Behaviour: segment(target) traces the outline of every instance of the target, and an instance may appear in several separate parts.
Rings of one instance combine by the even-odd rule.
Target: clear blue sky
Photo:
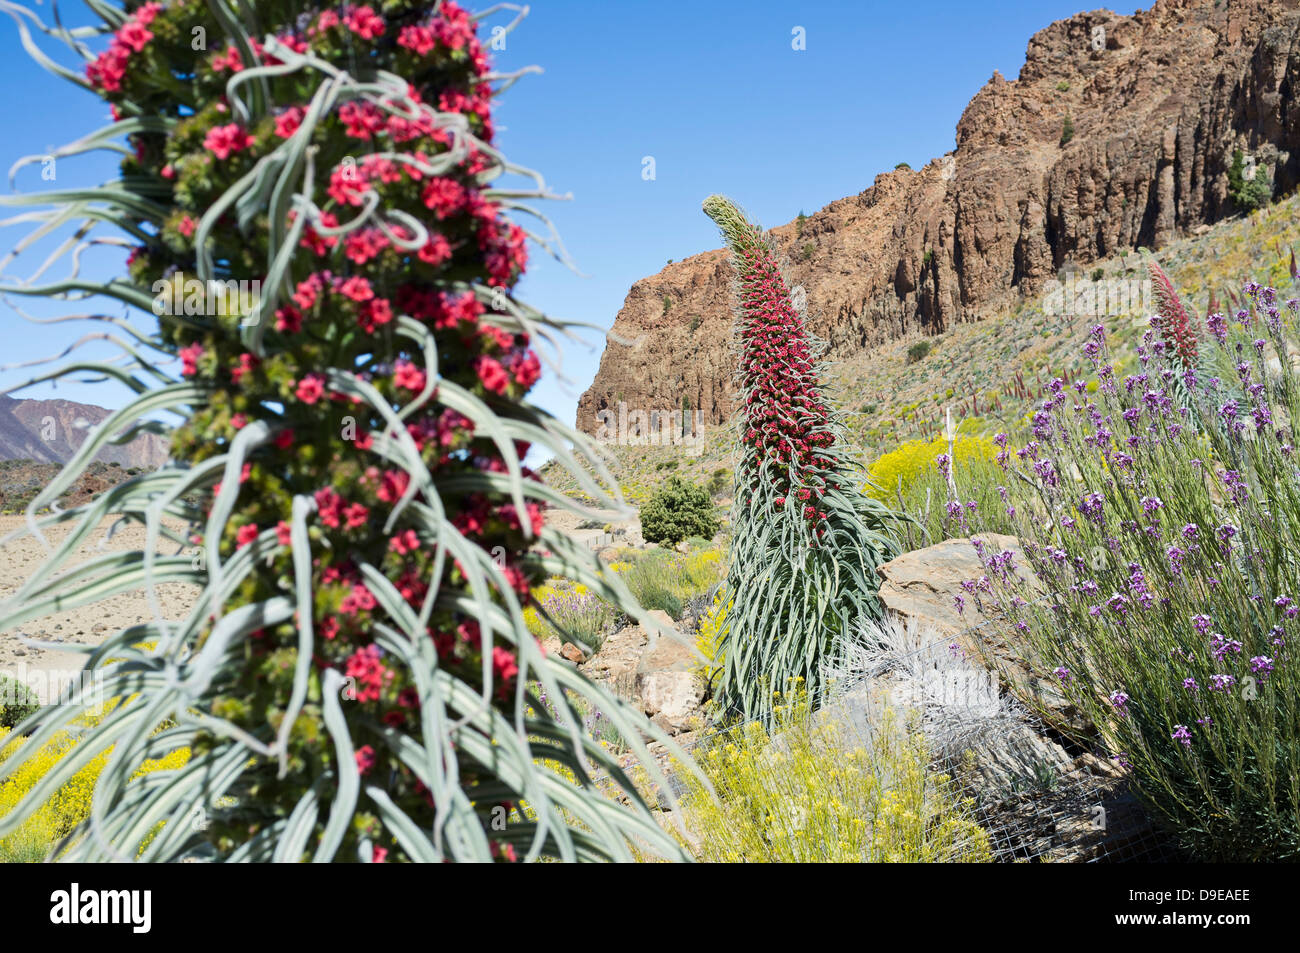
[[[770,227],[868,187],[876,175],[904,161],[916,167],[954,147],[954,127],[965,105],[996,69],[1015,79],[1032,32],[1086,7],[1081,0],[934,0],[928,2],[701,0],[539,0],[495,60],[502,70],[537,64],[544,74],[524,78],[498,101],[499,143],[513,160],[543,172],[554,192],[572,192],[574,201],[543,203],[585,277],[573,274],[535,249],[520,295],[549,313],[609,328],[632,282],[683,258],[719,245],[713,227],[698,208],[709,192],[727,192]],[[41,70],[26,57],[11,20],[0,21],[0,142],[0,172],[18,158],[77,138],[107,120],[105,105]],[[533,393],[543,406],[572,424],[577,397],[596,373],[600,339],[591,346],[568,345],[562,362],[568,385],[549,372]],[[44,356],[66,347],[78,336],[66,326],[31,327],[0,303],[0,364]],[[15,396],[55,396],[118,407],[124,392],[107,385],[33,388]],[[59,187],[113,178],[115,162],[104,156],[59,164]],[[89,274],[105,278],[124,257],[117,252],[90,263]],[[24,192],[43,188],[38,169],[27,169],[17,181]],[[65,0],[59,11],[73,24],[88,20],[75,0]],[[21,229],[0,229],[0,250],[12,247]],[[803,27],[807,49],[792,50],[793,28]],[[641,177],[645,155],[655,157],[655,180]],[[0,391],[21,380],[17,372],[0,372]]]

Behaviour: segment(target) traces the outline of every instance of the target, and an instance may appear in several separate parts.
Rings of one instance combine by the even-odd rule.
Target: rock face
[[[792,283],[805,288],[811,326],[838,359],[908,333],[932,334],[1041,294],[1064,268],[1086,264],[1126,248],[1155,246],[1236,213],[1228,192],[1228,171],[1237,148],[1251,156],[1278,196],[1300,182],[1300,0],[1162,0],[1129,18],[1099,10],[1054,23],[1032,37],[1018,79],[1009,82],[997,72],[972,99],[956,127],[956,150],[918,170],[903,169],[879,175],[870,188],[772,232]],[[617,413],[619,403],[648,411],[698,410],[707,425],[725,421],[731,410],[731,274],[723,250],[688,257],[633,285],[614,323],[611,337],[592,386],[580,400],[576,426],[595,434],[602,410]]]
[[[69,460],[94,426],[110,416],[111,411],[101,407],[64,400],[20,400],[0,395],[0,460],[29,459],[38,462],[62,463]],[[157,468],[167,459],[167,442],[155,434],[146,433],[123,445],[108,445],[99,451],[95,459],[105,463],[116,463],[124,467]]]

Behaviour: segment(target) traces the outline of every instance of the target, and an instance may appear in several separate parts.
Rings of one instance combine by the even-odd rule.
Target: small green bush
[[[1064,120],[1062,132],[1060,140],[1060,146],[1064,147],[1074,138],[1074,125],[1071,117],[1067,114]]]
[[[41,706],[38,697],[27,685],[8,675],[0,674],[0,727],[12,729],[38,710]]]
[[[642,534],[647,541],[673,546],[690,536],[712,537],[717,531],[719,525],[709,493],[706,489],[690,483],[678,476],[672,476],[664,485],[640,510]]]
[[[1245,159],[1242,150],[1238,149],[1234,153],[1232,163],[1228,171],[1229,185],[1229,196],[1237,207],[1242,211],[1248,213],[1268,204],[1271,198],[1271,184],[1262,169],[1257,169],[1254,179],[1245,179]]]
[[[908,348],[907,355],[907,364],[915,363],[925,358],[929,353],[932,347],[932,343],[928,340],[922,340],[913,344]]]

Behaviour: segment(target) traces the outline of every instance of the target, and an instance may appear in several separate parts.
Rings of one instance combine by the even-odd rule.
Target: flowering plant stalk
[[[121,380],[139,396],[105,421],[28,510],[32,532],[69,520],[75,528],[0,614],[0,628],[135,588],[148,593],[154,617],[88,650],[87,666],[106,670],[105,692],[121,700],[0,823],[0,837],[110,744],[89,817],[72,834],[68,860],[129,859],[161,822],[141,859],[350,860],[630,859],[629,844],[682,858],[616,760],[581,727],[581,710],[597,708],[656,775],[642,739],[661,737],[640,714],[544,653],[523,620],[533,586],[549,576],[573,577],[634,618],[646,618],[625,585],[545,521],[547,505],[597,515],[553,491],[522,463],[531,444],[549,450],[596,500],[615,506],[577,461],[581,453],[607,478],[582,437],[525,400],[541,369],[535,343],[566,329],[513,298],[512,290],[526,264],[525,231],[506,214],[547,193],[539,176],[510,164],[493,145],[491,97],[515,78],[492,74],[472,17],[453,2],[316,5],[284,1],[90,4],[105,23],[98,31],[45,27],[31,10],[0,0],[34,52],[33,24],[88,61],[82,77],[40,53],[42,64],[111,102],[115,123],[60,151],[60,157],[102,146],[125,154],[121,178],[100,188],[16,196],[12,204],[53,206],[27,216],[43,231],[79,221],[69,279],[7,286],[8,293],[65,297],[100,293],[159,316],[156,334],[104,317],[128,362],[74,365]],[[172,460],[77,509],[35,518],[123,428],[166,432]],[[24,726],[31,738],[0,767],[0,782],[96,699],[76,688]],[[103,517],[145,524],[144,551],[100,557],[59,574]],[[97,242],[130,246],[128,277],[102,285],[77,276],[80,253]],[[200,588],[193,610],[180,622],[164,618],[156,587],[173,581]],[[193,754],[186,766],[131,782],[133,768],[185,745]],[[502,174],[531,175],[537,188],[521,191],[492,185]],[[599,772],[626,796],[617,803],[591,781]],[[198,552],[156,553],[163,538]],[[106,32],[110,45],[97,55],[85,45]],[[115,235],[82,241],[104,225]]]
[[[979,599],[990,593],[1046,677],[1090,723],[1110,755],[1131,769],[1134,791],[1188,850],[1201,859],[1250,861],[1300,859],[1300,669],[1295,656],[1300,597],[1300,567],[1293,542],[1300,529],[1300,471],[1296,467],[1294,422],[1300,418],[1300,381],[1290,356],[1300,335],[1300,300],[1280,305],[1273,289],[1247,285],[1251,311],[1208,315],[1203,341],[1234,368],[1232,382],[1201,376],[1186,361],[1186,337],[1161,338],[1153,326],[1138,349],[1139,371],[1119,381],[1110,362],[1102,326],[1093,327],[1086,348],[1101,381],[1093,400],[1083,382],[1053,381],[1050,395],[1032,417],[1033,439],[1014,456],[1004,450],[999,459],[1029,496],[1009,505],[1037,588],[1017,571],[1014,556],[977,543],[987,573],[966,586]],[[1185,408],[1172,398],[1174,381],[1183,380],[1193,403]],[[1188,423],[1197,418],[1211,425],[1194,430]]]
[[[777,694],[798,685],[814,707],[822,702],[826,669],[836,668],[836,634],[858,632],[866,621],[880,617],[876,568],[900,551],[890,523],[895,517],[884,504],[858,491],[866,477],[846,449],[845,430],[828,399],[818,358],[821,348],[792,304],[773,251],[762,233],[730,200],[714,194],[704,201],[704,212],[719,226],[737,272],[737,335],[739,339],[740,450],[732,524],[733,544],[725,585],[725,626],[716,638],[722,661],[714,696],[723,711],[746,720],[772,721]]]

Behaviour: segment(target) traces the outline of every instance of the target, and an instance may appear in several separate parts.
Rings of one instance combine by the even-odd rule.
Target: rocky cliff
[[[60,463],[69,460],[92,428],[110,415],[111,411],[101,407],[64,400],[22,400],[0,395],[0,460],[30,460],[40,463]],[[146,433],[123,445],[102,447],[95,459],[104,463],[116,463],[124,467],[157,468],[167,457],[167,442],[157,435]]]
[[[878,176],[870,188],[771,232],[788,263],[788,278],[805,289],[810,324],[839,358],[910,333],[931,334],[1009,307],[1020,297],[1037,295],[1064,267],[1081,266],[1125,248],[1159,247],[1179,235],[1237,213],[1229,192],[1229,171],[1237,149],[1271,182],[1274,195],[1290,192],[1300,178],[1300,0],[1163,0],[1129,18],[1100,10],[1054,23],[1032,37],[1019,78],[1011,82],[996,73],[972,99],[956,127],[956,149],[919,170],[901,169]],[[732,387],[730,270],[721,249],[693,256],[633,285],[614,323],[611,337],[593,384],[580,400],[576,425],[594,433],[600,411],[625,401],[635,409],[699,408],[710,425],[729,416]]]

